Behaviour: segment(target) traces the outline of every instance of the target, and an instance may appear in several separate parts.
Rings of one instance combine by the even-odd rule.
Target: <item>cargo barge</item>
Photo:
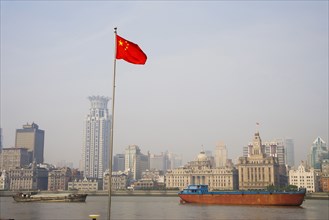
[[[17,202],[85,202],[86,200],[87,194],[68,193],[64,193],[44,194],[24,193],[18,193],[14,195],[13,194],[13,199]]]
[[[231,205],[248,205],[281,206],[299,206],[303,203],[306,191],[306,189],[301,189],[297,191],[279,191],[257,190],[233,191],[208,191],[208,185],[189,185],[188,187],[178,193],[182,203],[197,203],[208,204]]]

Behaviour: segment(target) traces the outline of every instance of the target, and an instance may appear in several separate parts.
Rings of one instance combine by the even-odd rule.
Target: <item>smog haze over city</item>
[[[167,151],[183,155],[184,163],[195,158],[201,149],[213,151],[218,141],[226,144],[229,156],[233,160],[242,155],[242,150],[252,139],[255,131],[259,129],[262,141],[270,141],[279,138],[290,138],[294,140],[295,150],[295,163],[306,159],[311,144],[319,136],[328,143],[328,1],[205,1],[159,1],[1,1],[1,124],[4,148],[13,147],[15,143],[15,131],[27,123],[35,122],[45,133],[45,163],[55,163],[62,160],[71,161],[78,168],[83,140],[83,124],[90,107],[89,96],[98,95],[112,98],[114,39],[113,27],[117,27],[119,35],[139,45],[149,57],[145,65],[133,65],[121,60],[117,60],[114,142],[114,153],[122,153],[127,146],[137,144],[145,154],[149,151],[156,154]],[[111,101],[107,106],[111,112]]]

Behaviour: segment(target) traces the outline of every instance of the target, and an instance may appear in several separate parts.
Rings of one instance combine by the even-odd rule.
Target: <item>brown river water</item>
[[[178,197],[132,196],[116,196],[112,197],[111,216],[111,220],[134,220],[132,219],[145,220],[189,220],[202,219],[206,220],[219,219],[233,219],[231,220],[248,219],[258,220],[265,219],[304,219],[325,220],[329,220],[329,200],[305,200],[301,207],[250,206],[234,206],[212,205],[190,204],[180,204]],[[96,219],[107,219],[108,213],[108,197],[104,196],[88,196],[85,203],[17,203],[10,197],[0,197],[0,219],[30,220],[55,220],[59,219],[66,220],[87,220],[91,214],[96,214],[101,215]]]

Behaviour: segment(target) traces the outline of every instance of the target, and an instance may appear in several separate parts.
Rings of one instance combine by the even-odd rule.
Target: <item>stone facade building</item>
[[[29,164],[29,156],[28,149],[26,148],[4,148],[0,154],[0,170],[4,170],[8,171],[12,169],[20,168]]]
[[[8,172],[9,176],[10,190],[16,191],[17,190],[47,190],[48,178],[48,170],[44,168],[40,168],[33,164],[32,167],[25,168],[21,168],[13,169]]]
[[[266,156],[265,150],[265,146],[263,145],[260,137],[259,132],[256,132],[254,136],[249,156],[245,157],[240,157],[237,165],[239,173],[239,190],[256,189],[263,189],[270,185],[279,186],[280,182],[279,164],[277,158],[272,156]]]
[[[112,188],[110,189],[115,190],[123,190],[127,189],[128,179],[129,174],[122,172],[112,172],[112,177],[111,182]],[[103,190],[108,190],[109,175],[108,171],[104,174],[103,183]]]
[[[48,190],[51,191],[60,191],[67,190],[68,188],[68,182],[71,181],[72,173],[70,168],[66,167],[63,168],[54,170],[53,170],[49,172],[48,177]]]
[[[211,162],[206,155],[204,151],[201,151],[196,160],[189,163],[183,167],[170,170],[167,171],[165,178],[166,188],[177,188],[182,189],[186,187],[191,184],[207,184],[210,190],[234,190],[238,188],[238,178],[237,170],[232,167],[223,167],[213,168]]]
[[[164,181],[164,171],[160,170],[152,169],[151,170],[147,170],[143,172],[142,173],[142,179],[150,179],[158,183],[163,183],[164,185],[163,179]]]
[[[133,183],[133,188],[137,190],[142,190],[155,189],[157,186],[157,182],[156,182],[151,179],[142,179],[140,180],[139,180]]]
[[[86,177],[82,180],[75,180],[71,182],[68,182],[68,190],[76,190],[84,192],[97,191],[101,188],[98,187],[101,185],[97,179],[87,179]]]
[[[306,170],[303,164],[300,164],[296,170],[290,170],[289,173],[289,184],[297,186],[299,188],[306,188],[307,192],[311,193],[313,192],[317,192],[318,190],[318,185],[316,181],[317,176],[313,168],[309,169],[311,170]]]

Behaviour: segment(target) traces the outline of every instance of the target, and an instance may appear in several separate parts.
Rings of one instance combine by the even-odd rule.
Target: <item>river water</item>
[[[189,220],[202,219],[206,220],[221,219],[233,219],[231,220],[248,219],[258,220],[265,219],[304,219],[325,220],[329,220],[329,200],[305,200],[301,207],[237,206],[210,205],[190,204],[179,204],[179,197],[161,197],[123,196],[112,197],[111,216],[111,220],[130,220],[135,219],[142,220]],[[108,197],[104,196],[89,196],[85,203],[17,203],[10,197],[0,197],[0,219],[30,220],[55,220],[59,219],[66,220],[88,220],[90,214],[97,214],[101,216],[96,219],[107,219]]]

